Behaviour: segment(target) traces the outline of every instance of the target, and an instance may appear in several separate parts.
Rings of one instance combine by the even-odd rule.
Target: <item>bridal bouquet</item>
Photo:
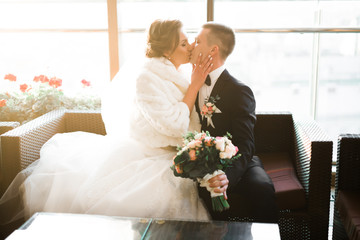
[[[210,193],[212,198],[212,206],[214,211],[222,212],[230,207],[222,193],[215,193],[213,188],[209,186],[208,180],[216,176],[225,173],[221,170],[224,170],[231,165],[233,161],[240,157],[240,153],[237,156],[238,148],[231,143],[231,136],[229,133],[223,137],[213,137],[207,132],[196,133],[189,132],[183,137],[183,147],[178,147],[178,151],[174,158],[173,164],[171,167],[175,176],[192,179],[199,182],[201,187],[206,187]]]

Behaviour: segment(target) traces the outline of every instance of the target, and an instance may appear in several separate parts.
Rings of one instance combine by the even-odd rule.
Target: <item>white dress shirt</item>
[[[218,68],[209,73],[209,74],[211,81],[211,85],[209,86],[205,84],[200,88],[199,93],[199,105],[200,111],[203,105],[204,105],[205,99],[209,97],[218,79],[222,73],[225,69],[225,66],[223,65]]]

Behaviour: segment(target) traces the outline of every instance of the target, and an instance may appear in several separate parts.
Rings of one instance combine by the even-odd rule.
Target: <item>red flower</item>
[[[26,84],[22,84],[20,85],[20,89],[23,93],[24,92],[28,89],[28,85]]]
[[[90,81],[88,81],[84,79],[80,82],[83,84],[83,87],[89,87],[91,85]]]
[[[2,107],[6,106],[6,99],[1,99],[0,102],[0,107]]]
[[[62,86],[62,79],[54,77],[49,80],[49,85],[54,87],[55,88]]]
[[[12,81],[16,81],[16,76],[12,74],[9,74],[5,75],[4,79],[7,80]]]
[[[43,75],[38,75],[40,76],[35,76],[33,80],[35,82],[41,82],[42,83],[49,82],[49,80],[47,76]]]

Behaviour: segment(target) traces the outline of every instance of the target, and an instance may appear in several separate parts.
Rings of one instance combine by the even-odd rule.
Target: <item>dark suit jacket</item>
[[[211,125],[207,126],[206,118],[202,119],[198,102],[198,98],[195,105],[200,118],[203,131],[208,131],[213,136],[224,136],[228,131],[232,136],[232,143],[238,147],[241,157],[235,162],[233,167],[228,168],[225,172],[229,181],[229,185],[228,192],[231,192],[233,188],[240,180],[242,176],[248,167],[259,164],[257,158],[252,158],[255,150],[254,135],[254,126],[256,121],[255,108],[255,99],[252,91],[249,87],[232,77],[226,69],[225,69],[217,81],[211,93],[214,98],[217,94],[220,98],[215,104],[218,109],[220,109],[221,113],[213,113],[212,120],[215,127],[214,129]]]

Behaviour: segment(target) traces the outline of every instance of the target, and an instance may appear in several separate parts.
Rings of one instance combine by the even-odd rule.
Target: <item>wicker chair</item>
[[[1,135],[6,132],[11,130],[19,126],[21,124],[18,122],[0,122],[0,135]]]
[[[0,122],[0,135],[1,135],[19,126],[21,124],[18,122]],[[0,172],[0,184],[2,181],[3,176],[1,170]],[[0,148],[0,161],[1,159],[1,146]],[[2,193],[1,190],[1,186],[0,188],[0,197]],[[1,163],[0,165],[0,171],[1,169]]]
[[[1,170],[0,174],[1,178],[0,187],[0,195],[1,197],[16,175],[20,171],[39,158],[39,152],[44,143],[55,134],[58,133],[78,131],[83,131],[96,133],[104,135],[106,134],[104,125],[101,116],[99,112],[74,112],[63,110],[56,110],[46,114],[23,125],[7,132],[1,135]],[[4,239],[13,231],[21,226],[26,220],[20,220],[6,225],[0,226],[0,239]],[[9,130],[7,127],[5,130]]]
[[[305,122],[294,121],[291,113],[257,113],[257,122],[255,128],[256,154],[260,156],[261,154],[266,153],[287,152],[290,156],[298,178],[305,191],[305,196],[306,202],[304,207],[300,209],[282,209],[280,212],[279,226],[282,239],[328,239],[329,212],[331,180],[332,146],[332,142],[329,138],[318,126],[315,121],[303,121]]]
[[[360,239],[359,225],[360,215],[359,201],[360,197],[360,134],[341,134],[338,139],[337,166],[335,185],[335,204],[334,211],[333,234],[333,239],[339,240],[342,239]],[[355,208],[351,207],[351,203],[355,204]],[[355,221],[349,220],[353,217],[357,215],[357,218],[351,219]],[[356,215],[351,216],[351,212]],[[345,202],[350,203],[347,206]],[[357,208],[357,212],[353,211]],[[346,212],[350,214],[343,214]]]
[[[84,131],[106,135],[105,128],[99,112],[74,112],[63,110],[56,110],[46,114],[12,130],[7,132],[1,136],[2,161],[1,170],[3,178],[1,182],[1,190],[0,194],[2,195],[18,172],[25,168],[39,158],[39,152],[42,145],[56,133],[60,133],[78,131]]]
[[[286,209],[281,211],[279,223],[282,239],[327,239],[328,232],[331,171],[332,153],[332,143],[314,121],[302,123],[293,121],[292,113],[257,113],[258,120],[255,129],[256,145],[257,153],[287,152],[291,158],[298,177],[305,190],[306,204],[302,209]],[[86,131],[105,135],[106,131],[99,112],[83,112],[53,111],[43,116],[13,130],[1,136],[2,154],[2,171],[4,175],[2,183],[2,192],[4,191],[18,172],[26,167],[35,160],[39,158],[39,150],[44,143],[56,133],[78,131]]]

